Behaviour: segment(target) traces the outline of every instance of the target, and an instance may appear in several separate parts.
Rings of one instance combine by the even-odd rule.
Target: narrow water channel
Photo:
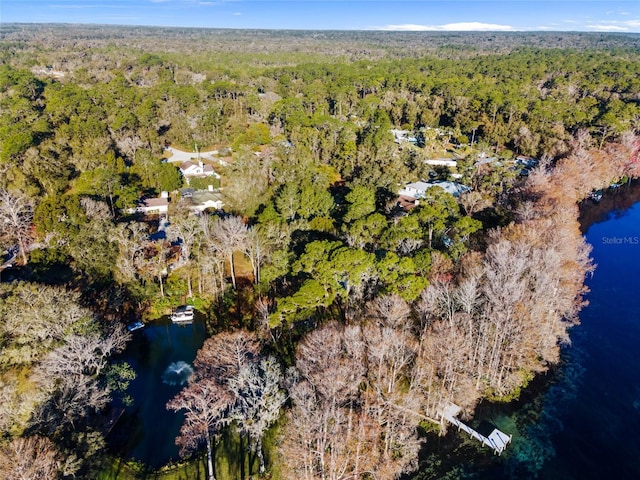
[[[203,344],[206,337],[206,330],[203,322],[198,319],[189,325],[174,325],[167,317],[146,324],[144,329],[133,332],[133,338],[123,355],[122,359],[130,364],[137,374],[137,378],[130,385],[127,392],[132,401],[108,438],[111,449],[124,459],[133,459],[155,469],[179,458],[178,449],[174,441],[179,432],[183,418],[182,414],[166,411],[166,403],[179,392],[188,379],[192,369],[192,364],[198,350]]]
[[[519,401],[507,406],[479,405],[477,418],[489,420],[503,431],[513,435],[513,442],[499,458],[453,430],[443,439],[434,439],[426,455],[432,466],[423,459],[422,467],[415,479],[458,478],[484,480],[515,479],[576,480],[626,479],[640,478],[640,188],[636,185],[624,188],[604,198],[601,205],[587,205],[583,212],[583,223],[587,242],[593,247],[592,256],[598,268],[585,282],[590,290],[586,298],[589,303],[580,314],[580,324],[570,331],[571,345],[563,349],[561,363],[555,371],[537,379]]]

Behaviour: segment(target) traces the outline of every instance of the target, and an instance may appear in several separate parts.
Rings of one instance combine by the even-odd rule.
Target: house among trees
[[[203,190],[185,189],[181,190],[181,196],[183,201],[193,213],[199,213],[209,209],[221,210],[224,204],[222,194],[211,186],[210,185],[208,190]]]
[[[420,182],[410,183],[399,191],[399,196],[412,198],[418,200],[424,197],[427,190],[432,187],[437,187],[441,188],[455,197],[459,196],[463,193],[470,191],[470,187],[464,185],[456,182],[445,181],[433,182],[426,182],[418,181]]]
[[[145,215],[168,215],[168,205],[169,201],[168,196],[168,192],[162,192],[160,198],[152,198],[140,199],[136,207],[128,209],[128,213],[141,213]]]
[[[418,140],[414,135],[412,135],[410,131],[404,130],[392,129],[391,132],[394,136],[395,143],[399,144],[405,142],[416,144]]]
[[[440,159],[434,159],[424,160],[424,164],[431,166],[443,166],[452,168],[456,168],[457,166],[457,161],[455,160],[443,158],[438,158]]]
[[[211,165],[204,165],[200,158],[197,163],[190,161],[185,161],[180,165],[179,169],[182,174],[187,180],[187,182],[189,178],[203,178],[213,176],[216,178],[220,178],[220,176],[216,173]]]

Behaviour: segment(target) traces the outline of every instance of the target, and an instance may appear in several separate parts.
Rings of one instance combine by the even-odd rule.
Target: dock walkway
[[[450,402],[440,413],[441,417],[467,433],[472,437],[494,450],[495,453],[499,455],[504,451],[507,445],[511,440],[512,437],[502,432],[496,428],[486,437],[473,429],[456,418],[462,408]]]

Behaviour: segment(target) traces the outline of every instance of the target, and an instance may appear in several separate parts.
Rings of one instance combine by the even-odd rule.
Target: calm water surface
[[[640,479],[640,204],[638,200],[638,187],[617,193],[621,198],[608,201],[624,205],[624,210],[603,211],[603,206],[590,208],[586,238],[593,248],[592,256],[598,268],[587,280],[589,305],[579,314],[581,323],[570,331],[572,345],[563,350],[562,363],[555,372],[542,379],[518,403],[505,407],[481,405],[477,413],[513,436],[513,443],[500,458],[480,449],[455,431],[432,448],[432,459],[439,455],[444,459],[440,468],[424,466],[415,478],[528,479],[561,480]],[[629,197],[637,202],[629,205]]]
[[[111,448],[124,458],[132,458],[142,462],[153,468],[157,468],[167,463],[178,459],[178,449],[174,442],[182,423],[183,415],[166,410],[166,403],[180,391],[192,370],[191,366],[198,350],[202,345],[206,337],[206,331],[203,323],[197,319],[192,325],[176,326],[167,317],[150,323],[144,329],[133,332],[133,338],[122,359],[130,364],[137,373],[137,377],[127,390],[133,401],[108,438]]]

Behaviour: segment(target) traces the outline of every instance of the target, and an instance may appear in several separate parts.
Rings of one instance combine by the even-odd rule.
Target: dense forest
[[[558,361],[559,348],[582,305],[583,278],[593,267],[578,225],[578,203],[594,191],[640,174],[640,36],[605,34],[473,34],[245,31],[45,25],[3,25],[0,36],[0,251],[8,261],[0,272],[0,478],[97,478],[110,461],[105,448],[105,414],[113,400],[126,401],[126,385],[136,375],[129,365],[111,360],[131,338],[124,326],[134,319],[154,320],[186,302],[205,314],[210,337],[198,354],[189,383],[166,407],[186,414],[178,442],[186,456],[206,452],[207,478],[215,478],[216,442],[224,431],[236,431],[259,465],[253,475],[287,479],[392,479],[416,469],[424,430],[446,429],[439,416],[445,404],[455,402],[469,416],[480,400],[513,401],[534,376]],[[204,159],[220,179],[185,179],[166,146],[189,152],[216,152]],[[183,188],[219,192],[225,207],[192,214]],[[165,235],[157,237],[158,216],[135,213],[140,201],[164,196],[170,200]],[[418,199],[398,196],[407,182],[431,184]],[[456,195],[440,187],[452,183],[466,188]]]

